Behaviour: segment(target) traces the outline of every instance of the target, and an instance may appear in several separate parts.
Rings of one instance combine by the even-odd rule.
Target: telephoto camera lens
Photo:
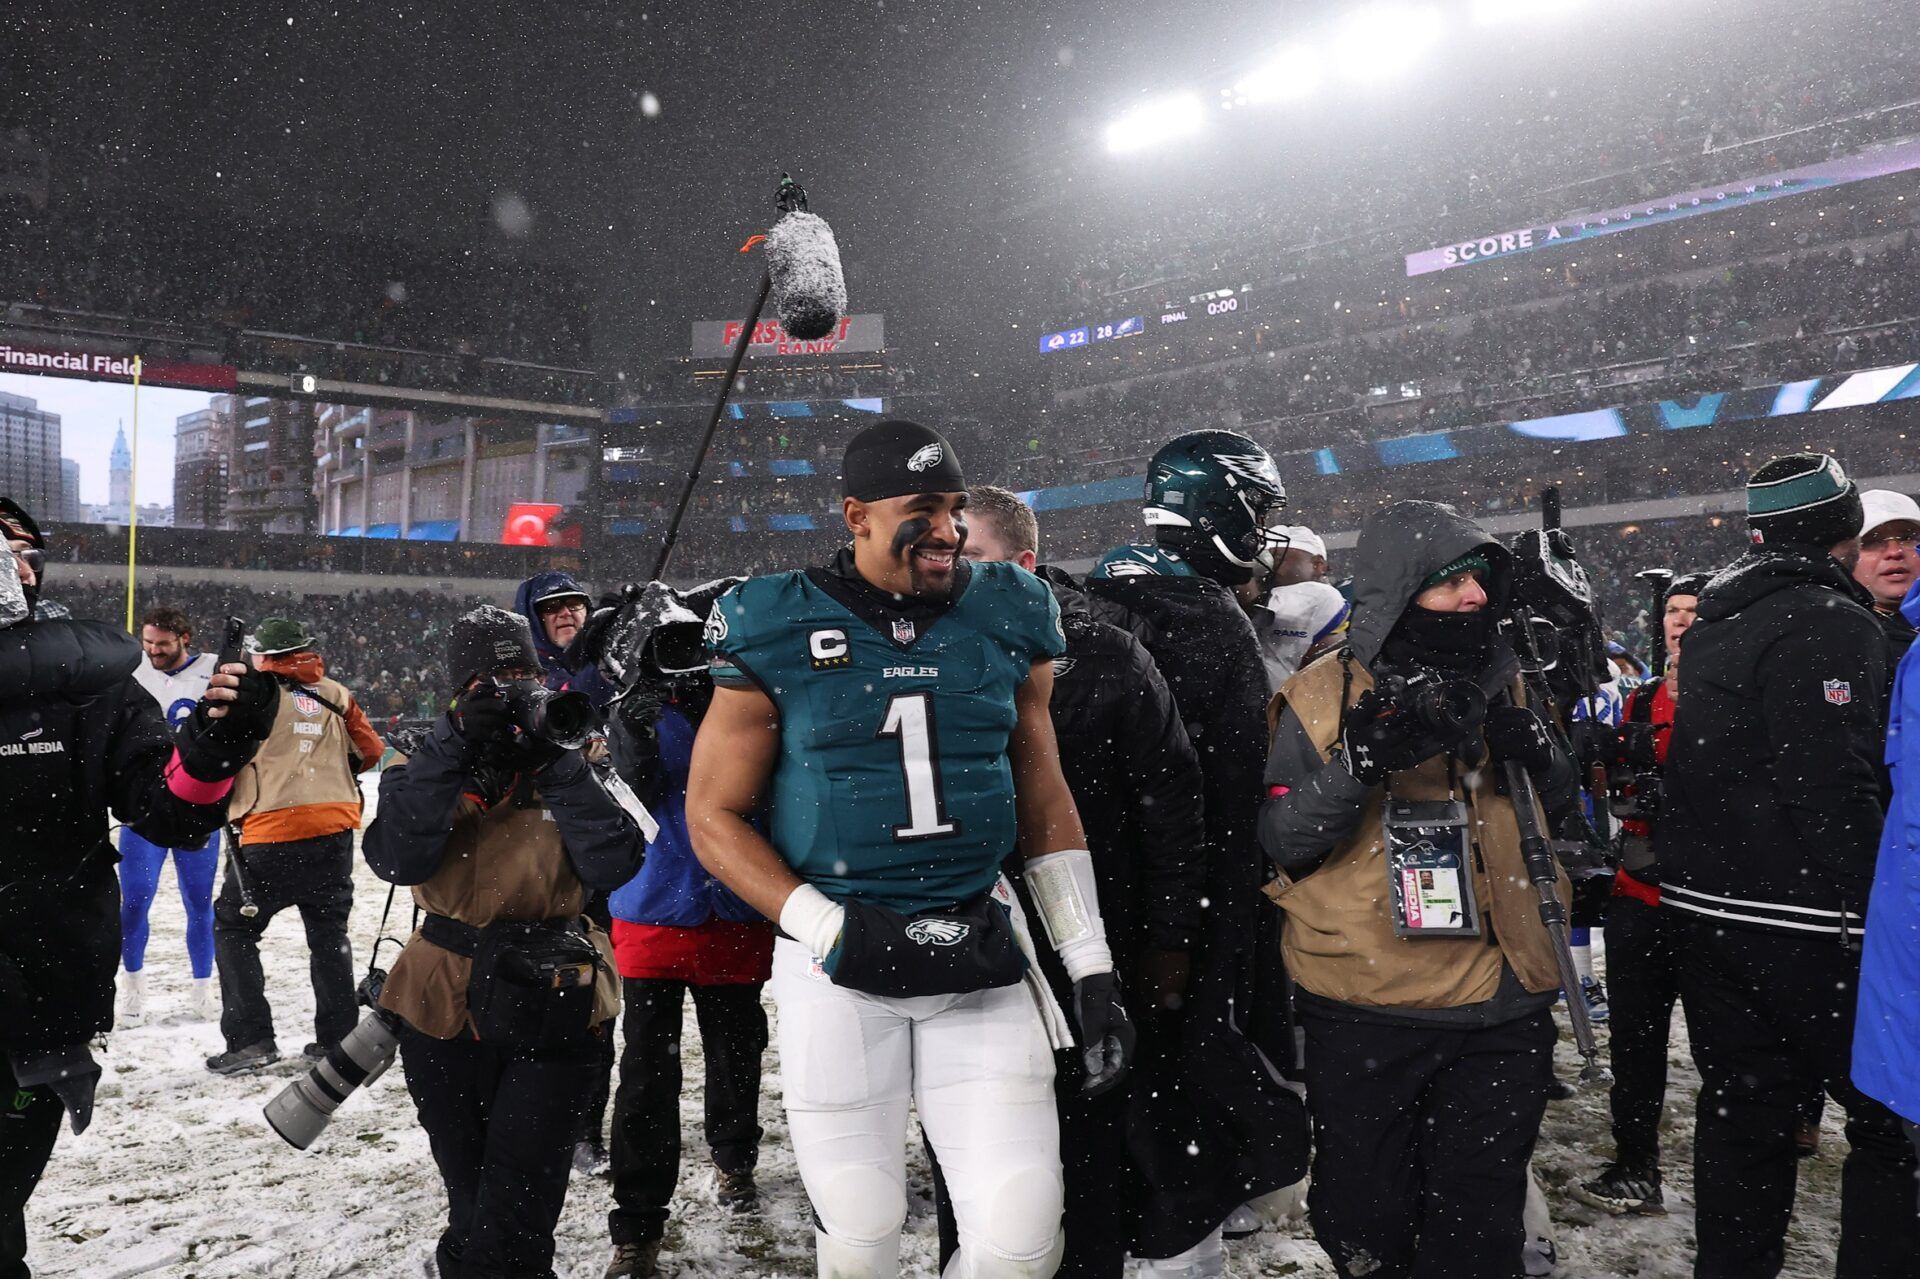
[[[307,1150],[329,1123],[335,1112],[357,1089],[378,1079],[394,1061],[398,1048],[399,1017],[389,1011],[377,1010],[369,1014],[304,1076],[294,1080],[264,1106],[264,1115],[272,1129],[297,1150]]]
[[[535,735],[563,748],[576,749],[587,742],[598,722],[598,715],[590,699],[586,694],[574,691],[552,693],[543,690],[532,700],[529,729]]]

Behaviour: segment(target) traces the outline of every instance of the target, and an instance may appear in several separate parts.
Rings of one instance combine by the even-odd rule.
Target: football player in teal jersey
[[[965,563],[965,481],[951,443],[933,429],[893,419],[859,433],[845,451],[843,512],[852,542],[828,566],[748,580],[717,601],[707,625],[717,691],[695,747],[686,811],[699,860],[740,897],[781,925],[773,976],[786,1110],[797,1162],[818,1218],[817,1261],[821,1276],[892,1276],[898,1274],[909,1104],[915,1108],[948,1178],[961,1241],[947,1275],[1041,1279],[1060,1264],[1062,1188],[1051,1052],[1070,1038],[1059,1009],[1031,964],[1026,924],[999,871],[1002,860],[1018,846],[1043,927],[1068,971],[1089,1089],[1112,1087],[1124,1073],[1132,1044],[1099,911],[1091,855],[1058,759],[1049,713],[1053,658],[1065,650],[1057,606],[1045,585],[1017,565]],[[766,836],[747,820],[765,807]]]

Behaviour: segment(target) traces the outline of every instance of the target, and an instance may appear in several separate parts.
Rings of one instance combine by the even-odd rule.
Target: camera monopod
[[[1649,682],[1657,682],[1664,677],[1667,661],[1664,625],[1664,609],[1666,596],[1675,578],[1674,570],[1662,568],[1652,568],[1639,571],[1634,575],[1636,579],[1646,584],[1651,593],[1648,630],[1651,636],[1650,668]]]
[[[239,912],[243,917],[251,919],[259,915],[259,908],[252,894],[241,850],[241,839],[239,827],[230,821],[224,826],[228,844],[228,865],[241,900]],[[230,616],[226,621],[221,645],[216,657],[216,670],[222,670],[226,665],[246,663],[245,645],[246,623],[242,618]]]
[[[790,175],[783,173],[775,198],[781,215],[767,234],[751,237],[740,252],[762,245],[766,263],[756,297],[734,343],[713,410],[697,446],[649,578],[661,581],[676,543],[679,529],[701,474],[701,470],[769,297],[774,297],[783,330],[791,337],[805,341],[822,339],[834,330],[846,308],[846,291],[837,243],[825,220],[809,212],[806,192]]]
[[[1529,533],[1518,539],[1517,551],[1537,555],[1536,572],[1517,572],[1516,585],[1532,587],[1539,600],[1516,599],[1515,623],[1510,629],[1531,699],[1541,706],[1553,705],[1547,671],[1558,666],[1569,681],[1591,683],[1591,659],[1576,633],[1572,666],[1563,665],[1558,643],[1544,644],[1539,622],[1558,639],[1557,621],[1573,621],[1575,632],[1585,632],[1592,617],[1590,595],[1584,573],[1572,574],[1573,552],[1560,525],[1560,503],[1557,488],[1542,493],[1543,520],[1537,546]],[[1524,766],[1509,760],[1503,767],[1515,812],[1523,860],[1538,896],[1540,917],[1552,943],[1577,1047],[1585,1062],[1579,1079],[1583,1085],[1600,1086],[1611,1083],[1611,1072],[1600,1064],[1597,1041],[1572,956],[1569,913],[1558,892],[1559,869],[1553,847],[1542,826],[1535,788]],[[1573,616],[1584,606],[1586,617]],[[1536,617],[1536,607],[1548,616]]]
[[[228,864],[241,900],[239,912],[243,917],[251,919],[259,915],[259,908],[251,890],[241,850],[241,836],[237,826],[229,824],[225,828],[228,844]]]

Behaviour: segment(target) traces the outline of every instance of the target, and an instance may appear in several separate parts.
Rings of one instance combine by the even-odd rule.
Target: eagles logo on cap
[[[868,503],[926,492],[963,492],[966,485],[959,458],[951,442],[937,430],[903,419],[888,419],[860,431],[848,442],[843,458],[843,482],[845,495]]]

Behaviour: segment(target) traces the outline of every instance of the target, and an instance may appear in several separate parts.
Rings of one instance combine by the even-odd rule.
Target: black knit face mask
[[[1436,612],[1414,605],[1407,608],[1384,642],[1381,655],[1391,663],[1427,666],[1459,677],[1478,677],[1490,661],[1496,616],[1486,609],[1469,612]]]

